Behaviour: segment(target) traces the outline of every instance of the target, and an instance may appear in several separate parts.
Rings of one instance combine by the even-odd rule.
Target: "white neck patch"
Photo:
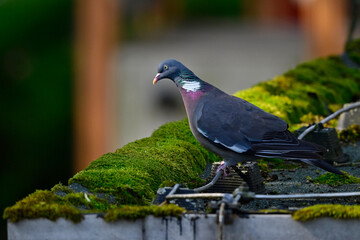
[[[186,92],[192,91],[190,92],[195,92],[201,88],[201,86],[200,82],[194,81],[182,81],[182,88],[186,90]]]

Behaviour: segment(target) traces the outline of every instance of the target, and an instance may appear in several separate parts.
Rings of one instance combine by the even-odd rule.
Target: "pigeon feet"
[[[226,165],[225,161],[222,161],[219,166],[217,170],[216,171],[217,174],[219,171],[223,171],[223,178],[226,178],[224,177],[229,176],[230,170],[230,168]]]

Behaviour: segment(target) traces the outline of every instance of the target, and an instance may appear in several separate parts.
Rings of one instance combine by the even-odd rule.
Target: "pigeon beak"
[[[154,79],[153,80],[153,84],[154,86],[157,82],[159,78],[160,74],[161,73],[157,73]]]

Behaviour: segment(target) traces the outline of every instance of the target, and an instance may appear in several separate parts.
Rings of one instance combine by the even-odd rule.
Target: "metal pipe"
[[[171,191],[169,193],[166,197],[170,196],[174,194],[179,189],[180,185],[181,184],[175,184]],[[168,200],[167,201],[167,197],[165,200],[165,201],[158,205],[161,206],[162,206],[166,204]]]
[[[256,199],[294,199],[315,198],[336,198],[355,197],[360,196],[360,192],[340,192],[338,193],[321,193],[299,194],[294,194],[272,195],[268,195],[256,194],[251,198]],[[166,196],[166,200],[177,199],[185,199],[206,198],[222,198],[226,194],[220,193],[196,193],[194,194],[174,194],[170,196]]]
[[[256,194],[254,197],[254,199],[295,199],[300,198],[298,199],[311,198],[338,198],[343,197],[341,198],[348,197],[353,197],[360,196],[360,192],[342,192],[338,193],[320,193],[300,194],[293,194],[273,195],[266,195]]]
[[[223,170],[218,171],[217,173],[211,182],[201,187],[193,189],[194,192],[198,193],[206,190],[215,184],[219,178],[223,173]]]
[[[220,206],[218,219],[219,225],[219,238],[217,239],[222,240],[223,240],[223,230],[225,214],[225,204],[223,201]]]
[[[175,184],[174,186],[167,196],[172,195],[177,191],[180,186],[180,184]]]
[[[166,200],[177,199],[188,199],[205,198],[221,198],[225,195],[222,193],[196,193],[192,194],[175,194],[166,196]]]

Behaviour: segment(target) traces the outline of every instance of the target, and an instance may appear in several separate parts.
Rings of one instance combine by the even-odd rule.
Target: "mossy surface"
[[[107,221],[115,221],[121,219],[135,220],[136,219],[143,218],[149,215],[155,215],[153,216],[158,217],[171,216],[178,217],[183,213],[185,212],[185,209],[173,204],[165,204],[167,205],[159,206],[154,205],[152,206],[124,206],[117,208],[109,210],[103,218]]]
[[[345,66],[338,57],[331,57],[324,59],[318,59],[301,64],[286,73],[271,80],[260,83],[249,89],[237,92],[233,95],[244,99],[277,116],[288,122],[292,128],[298,128],[297,124],[302,123],[301,118],[309,114],[320,116],[326,116],[340,106],[358,97],[360,80],[360,71],[356,69],[352,69]]]
[[[63,217],[76,223],[77,222],[81,221],[83,217],[80,210],[71,204],[63,198],[54,194],[50,191],[46,190],[38,190],[25,198],[19,201],[14,205],[5,209],[3,216],[4,219],[8,219],[13,222],[16,222],[20,220],[25,219],[46,218],[54,221],[60,217]]]
[[[294,220],[302,221],[306,221],[318,218],[325,217],[329,217],[337,219],[360,219],[360,205],[353,205],[351,206],[335,204],[318,204],[320,205],[315,205],[301,209],[295,212],[294,212],[292,216]]]
[[[308,126],[314,123],[318,123],[324,119],[326,117],[324,116],[316,115],[311,113],[307,113],[309,114],[303,115],[300,119],[301,124],[296,124],[292,125],[293,130],[294,129],[305,126]],[[336,128],[338,119],[336,118],[324,123],[323,125],[324,127],[329,128]],[[335,112],[341,108],[342,108],[342,105],[338,105],[334,104],[335,105],[329,105],[329,109],[331,109],[331,112]]]
[[[284,209],[261,209],[257,212],[265,214],[287,214],[291,213],[291,211]]]
[[[134,206],[110,204],[105,199],[101,199],[92,194],[76,193],[70,193],[63,197],[59,196],[48,190],[38,190],[14,205],[5,209],[3,216],[4,219],[8,219],[13,222],[17,222],[23,219],[27,219],[46,218],[53,221],[61,217],[68,219],[76,223],[82,221],[84,213],[107,212],[103,218],[107,221],[114,221],[118,219],[134,219],[146,217],[148,215],[153,215],[157,217],[170,216],[178,217],[186,210],[176,205],[169,204],[162,206]]]
[[[90,212],[102,212],[116,207],[116,205],[110,204],[109,204],[107,200],[99,198],[96,196],[92,194],[76,193],[72,193],[68,194],[64,197],[61,199],[67,203],[77,207],[82,207],[80,208],[90,210]]]
[[[339,140],[344,143],[354,143],[358,141],[360,141],[360,126],[355,124],[351,126],[346,129],[343,130],[338,133]]]
[[[55,193],[56,192],[64,192],[65,194],[74,193],[74,191],[67,186],[66,186],[61,183],[56,184],[52,189],[51,187],[51,191]]]
[[[175,139],[183,141],[190,143],[196,147],[200,151],[202,156],[205,158],[206,162],[214,162],[221,161],[221,158],[213,153],[207,150],[196,140],[191,131],[189,126],[188,119],[186,118],[180,121],[170,122],[165,124],[161,126],[155,131],[153,132],[152,137],[158,138]]]
[[[295,169],[301,166],[301,165],[294,162],[282,160],[283,159],[261,159],[257,161],[260,169],[265,172],[270,172],[274,170],[293,169]]]
[[[312,180],[312,182],[320,184],[327,184],[333,186],[337,186],[341,185],[348,184],[360,183],[360,178],[353,176],[349,175],[345,172],[342,172],[346,175],[339,175],[332,173],[328,172],[322,175],[321,175],[315,179]]]
[[[211,161],[211,154],[190,142],[178,139],[157,137],[152,136],[130,143],[122,148],[113,153],[109,153],[104,155],[90,164],[86,169],[80,172],[69,180],[69,184],[75,183],[80,183],[92,192],[110,193],[115,196],[120,204],[134,204],[145,205],[150,204],[155,195],[156,191],[164,181],[169,181],[187,184],[190,188],[203,183],[203,180],[199,177],[204,170],[207,161]],[[172,127],[176,128],[176,123],[172,123]]]

